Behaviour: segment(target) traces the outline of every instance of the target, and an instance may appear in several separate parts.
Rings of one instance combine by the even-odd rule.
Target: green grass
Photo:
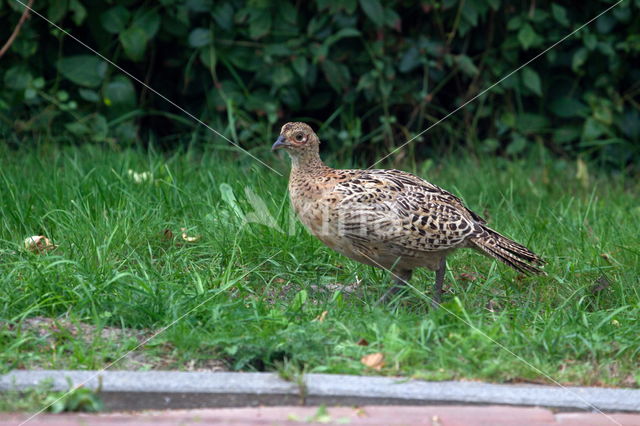
[[[428,301],[434,274],[423,270],[414,275],[412,289],[394,304],[375,304],[390,283],[386,272],[352,262],[328,249],[291,219],[285,180],[241,155],[191,151],[169,156],[133,151],[115,152],[88,147],[70,148],[45,147],[28,151],[0,151],[0,373],[16,368],[100,369],[143,341],[132,333],[126,338],[105,337],[104,330],[124,329],[146,336],[166,326],[173,325],[113,367],[203,369],[214,359],[230,370],[278,370],[362,374],[402,375],[431,379],[479,379],[491,381],[550,381],[512,354],[516,355],[563,384],[638,386],[640,300],[638,286],[640,255],[640,204],[637,179],[591,173],[589,185],[577,179],[574,164],[550,159],[543,153],[524,160],[445,158],[420,166],[417,173],[463,197],[469,206],[486,216],[493,227],[527,245],[548,259],[548,277],[522,278],[508,268],[469,250],[450,256],[443,309],[431,310]],[[246,224],[238,217],[256,210],[251,199],[259,196],[281,230],[255,223]],[[30,235],[48,235],[59,248],[45,255],[24,250],[23,240]],[[358,280],[363,284],[356,295],[313,290],[331,282],[349,284]],[[362,365],[361,356],[382,351],[386,365],[378,372]],[[52,318],[59,323],[46,331],[28,325],[36,317]],[[153,173],[153,180],[136,184],[127,170]],[[264,157],[287,175],[285,159]],[[182,241],[180,229],[200,238],[194,242]],[[171,229],[175,237],[167,239],[163,230]]]

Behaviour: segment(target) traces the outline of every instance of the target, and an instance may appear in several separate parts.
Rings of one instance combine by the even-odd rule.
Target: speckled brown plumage
[[[536,266],[544,263],[542,259],[524,246],[505,237],[488,227],[483,219],[465,206],[458,197],[412,174],[397,170],[340,170],[327,167],[319,157],[319,139],[309,126],[303,123],[286,123],[272,149],[285,149],[292,159],[289,192],[293,208],[303,224],[326,245],[348,257],[363,263],[393,270],[396,284],[388,294],[395,292],[403,282],[409,279],[413,270],[418,267],[426,267],[436,272],[436,290],[435,299],[439,300],[446,263],[446,256],[458,248],[473,248],[497,259],[518,271],[529,274],[544,273]]]

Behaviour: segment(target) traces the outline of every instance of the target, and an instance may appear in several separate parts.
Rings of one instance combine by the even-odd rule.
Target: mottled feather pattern
[[[437,271],[443,268],[445,257],[457,248],[474,248],[523,273],[544,273],[537,267],[544,264],[540,257],[522,245],[507,238],[488,227],[485,220],[465,206],[461,199],[441,188],[409,173],[397,170],[340,170],[327,167],[321,160],[318,153],[319,140],[309,126],[303,123],[287,123],[273,149],[284,147],[292,158],[289,192],[293,206],[302,223],[316,236],[330,247],[347,256],[363,263],[395,270],[408,278],[415,267],[425,267]]]

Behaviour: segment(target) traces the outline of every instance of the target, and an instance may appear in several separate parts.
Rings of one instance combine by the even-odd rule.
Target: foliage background
[[[282,122],[293,119],[312,122],[334,156],[348,160],[369,161],[410,138],[611,5],[612,1],[588,1],[577,6],[569,1],[446,0],[442,1],[318,0],[305,2],[253,0],[201,0],[121,1],[51,0],[34,2],[35,9],[247,149],[265,152]],[[514,156],[524,154],[538,144],[560,157],[586,156],[614,169],[634,167],[640,158],[640,69],[635,64],[640,63],[640,0],[625,0],[617,7],[420,138],[427,143],[412,143],[395,160],[423,158],[434,150],[467,149],[477,152]],[[0,62],[0,138],[20,146],[35,140],[83,142],[124,146],[152,141],[167,148],[189,143],[229,145],[162,100],[33,14]],[[14,0],[0,0],[0,40],[8,39],[24,8]]]

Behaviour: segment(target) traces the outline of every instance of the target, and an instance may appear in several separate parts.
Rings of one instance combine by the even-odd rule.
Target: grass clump
[[[390,283],[387,273],[352,262],[324,247],[292,218],[286,194],[286,179],[249,162],[238,162],[217,153],[189,151],[170,155],[82,147],[10,152],[0,158],[0,373],[16,368],[99,369],[114,362],[110,368],[275,371],[287,365],[309,372],[372,374],[360,361],[364,355],[381,351],[386,362],[377,374],[412,376],[429,379],[479,379],[500,382],[520,381],[611,386],[638,386],[637,364],[640,353],[638,280],[640,220],[637,179],[593,174],[576,180],[573,164],[548,158],[544,153],[524,160],[453,158],[426,163],[417,173],[463,197],[469,206],[488,218],[491,226],[532,248],[548,260],[547,277],[522,278],[507,268],[470,251],[461,251],[450,259],[444,309],[430,310],[427,297],[433,284],[432,272],[419,271],[399,303],[384,305],[375,303]],[[23,240],[32,235],[47,235],[58,247],[45,255],[24,250]],[[353,293],[340,290],[336,284],[360,283]],[[285,162],[277,166],[286,173]]]

